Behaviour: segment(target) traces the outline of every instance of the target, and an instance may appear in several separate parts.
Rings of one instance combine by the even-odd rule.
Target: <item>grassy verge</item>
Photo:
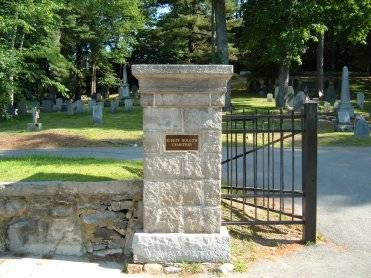
[[[129,161],[103,160],[88,158],[74,159],[76,158],[61,158],[37,156],[32,157],[12,158],[2,158],[0,161],[0,181],[50,181],[54,180],[65,181],[98,181],[123,180],[142,179],[142,169],[143,165],[141,161]]]
[[[40,121],[43,125],[43,130],[39,132],[28,132],[26,129],[27,123],[32,121],[31,116],[14,119],[0,123],[0,149],[7,149],[32,148],[76,147],[92,147],[115,146],[137,143],[141,144],[142,138],[142,107],[136,106],[133,112],[129,113],[119,112],[115,114],[110,113],[109,108],[105,108],[103,118],[103,124],[99,125],[93,124],[90,111],[83,114],[67,115],[66,112],[45,113],[41,113]]]

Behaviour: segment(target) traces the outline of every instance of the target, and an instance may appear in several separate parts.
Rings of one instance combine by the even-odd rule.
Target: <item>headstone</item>
[[[129,97],[129,88],[128,84],[121,84],[119,88],[119,97],[122,99]]]
[[[78,100],[75,102],[76,112],[77,113],[82,114],[84,111],[84,104],[82,100]]]
[[[340,112],[347,112],[351,118],[352,117],[354,116],[354,109],[350,101],[349,81],[349,76],[348,69],[345,65],[343,68],[342,78],[341,93],[341,101],[338,110]]]
[[[53,102],[51,100],[47,99],[43,100],[42,101],[42,107],[45,111],[50,112],[53,110]]]
[[[40,113],[37,107],[35,107],[31,109],[32,117],[33,122],[27,124],[27,129],[30,131],[36,131],[41,129],[42,128],[42,124],[38,122],[38,121],[40,117]]]
[[[56,99],[56,103],[57,104],[53,105],[53,111],[61,111],[62,109],[63,104],[63,100],[62,98],[58,98]]]
[[[125,112],[129,112],[133,111],[133,99],[131,98],[128,98],[124,99],[124,110]]]
[[[18,110],[17,112],[18,116],[23,116],[27,115],[27,106],[26,102],[22,101],[18,103]]]
[[[293,102],[293,109],[295,110],[299,110],[303,108],[306,100],[306,96],[304,92],[303,91],[299,91],[294,97]]]
[[[111,113],[116,113],[118,109],[119,105],[119,101],[117,100],[112,100],[110,103],[110,107]]]
[[[70,115],[74,115],[75,111],[75,103],[74,103],[70,101],[70,102],[67,103],[67,114]]]
[[[268,93],[267,96],[267,102],[273,102],[274,101],[273,96],[273,94],[272,93]]]
[[[92,107],[92,119],[94,124],[102,124],[103,122],[103,105],[102,105],[99,103],[98,103]]]
[[[351,119],[349,113],[346,111],[340,111],[336,114],[338,114],[338,120],[339,124],[349,124],[351,123]]]
[[[335,103],[336,99],[336,90],[332,81],[327,89],[326,88],[324,95],[325,93],[324,99],[328,102],[333,105]]]
[[[129,91],[129,87],[127,75],[127,70],[126,65],[123,65],[123,74],[121,84],[119,88],[119,98],[122,99],[128,98],[130,96]]]
[[[324,103],[323,110],[326,114],[327,113],[331,112],[331,104],[329,102],[325,101]]]
[[[61,98],[57,98],[56,101],[56,105],[61,107],[63,104],[63,99]]]
[[[358,93],[357,94],[357,102],[358,108],[359,106],[362,110],[364,107],[365,97],[364,93],[360,92]]]
[[[292,107],[293,104],[294,90],[292,86],[277,86],[275,89],[275,95],[276,107],[280,108],[284,108],[287,106]]]
[[[91,98],[88,102],[88,107],[89,111],[92,111],[92,107],[96,104],[96,100],[92,99]]]
[[[368,123],[362,116],[358,115],[357,115],[355,119],[354,136],[361,139],[366,139],[370,137],[370,126]]]

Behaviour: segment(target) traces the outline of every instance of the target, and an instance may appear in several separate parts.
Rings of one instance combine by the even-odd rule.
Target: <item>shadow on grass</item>
[[[294,225],[262,225],[234,226],[232,225],[228,227],[229,232],[232,237],[240,240],[244,240],[256,243],[263,246],[272,247],[277,247],[283,244],[294,244],[303,243],[302,239],[293,238]],[[237,207],[233,206],[226,202],[222,202],[222,206],[223,210],[228,212],[232,211],[233,218],[239,221],[250,221],[255,219],[254,216],[247,215],[243,210]]]
[[[64,181],[85,182],[89,182],[108,181],[112,181],[117,180],[109,177],[99,176],[85,175],[81,174],[61,173],[45,173],[39,172],[21,180],[22,181],[26,182],[33,181]]]
[[[26,138],[23,136],[3,135],[0,139],[0,145],[2,149],[14,149],[12,148],[21,149],[44,148],[81,147],[93,147],[122,146],[129,145],[133,143],[137,143],[137,140],[125,139],[106,140],[96,139],[89,139],[85,137],[77,135],[56,133],[48,132],[47,133],[43,132],[44,133],[33,133],[27,134]]]
[[[139,177],[143,177],[143,169],[137,168],[132,166],[126,165],[122,166],[123,169],[134,175]]]

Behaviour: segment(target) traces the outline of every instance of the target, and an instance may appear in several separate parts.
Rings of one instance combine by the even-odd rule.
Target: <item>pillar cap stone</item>
[[[146,76],[154,78],[158,77],[163,78],[165,77],[162,75],[167,75],[167,78],[173,76],[175,77],[181,75],[185,77],[188,76],[196,77],[200,78],[205,77],[210,78],[214,75],[219,76],[223,76],[227,79],[231,78],[233,74],[233,65],[179,65],[157,64],[140,64],[138,65],[132,65],[132,74],[136,77],[142,77]]]

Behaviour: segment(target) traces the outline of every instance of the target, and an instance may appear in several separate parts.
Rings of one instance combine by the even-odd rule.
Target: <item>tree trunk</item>
[[[288,91],[289,77],[289,67],[287,66],[281,65],[280,68],[278,80],[278,91],[276,95],[275,94],[276,107],[282,109],[285,107],[286,101],[286,96]]]
[[[91,85],[91,97],[96,96],[96,65],[94,61],[92,67]]]
[[[215,63],[216,50],[215,47],[215,0],[211,0],[212,7],[211,12],[211,19],[210,17],[211,23],[211,42],[212,58],[212,62]]]
[[[323,33],[318,42],[317,49],[317,92],[320,99],[323,96],[324,88],[323,76],[324,72],[324,35]]]
[[[75,87],[74,100],[80,100],[83,93],[82,82],[81,78],[77,72],[75,75]],[[76,60],[75,64],[76,64],[78,69],[82,69],[82,63],[83,55],[82,51],[82,46],[81,44],[76,46]]]
[[[228,43],[226,23],[225,0],[215,0],[214,4],[215,12],[216,37],[217,53],[217,59],[219,63],[227,65],[229,64],[229,58]],[[231,102],[231,85],[228,81],[226,96],[225,94],[225,108],[230,108]]]

